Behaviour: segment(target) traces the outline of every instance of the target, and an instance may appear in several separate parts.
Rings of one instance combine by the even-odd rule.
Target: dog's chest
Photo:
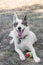
[[[28,44],[28,38],[23,39],[19,40],[18,47],[22,49],[25,49],[27,44]]]
[[[20,44],[19,42],[18,47],[23,48],[27,46],[33,45],[33,43],[37,41],[37,39],[34,33],[30,31],[29,35],[24,39],[21,39]]]

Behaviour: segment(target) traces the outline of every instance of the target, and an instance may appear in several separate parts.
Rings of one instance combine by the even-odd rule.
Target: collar
[[[20,44],[22,39],[24,39],[29,35],[26,35],[20,38],[18,38],[18,44]]]

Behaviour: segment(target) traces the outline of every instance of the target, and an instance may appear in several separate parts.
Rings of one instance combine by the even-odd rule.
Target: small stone
[[[42,42],[41,44],[43,44]]]
[[[3,65],[2,61],[1,63],[0,61],[0,65]]]

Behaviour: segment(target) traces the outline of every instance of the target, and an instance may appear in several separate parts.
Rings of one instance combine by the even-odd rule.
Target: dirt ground
[[[28,7],[23,9],[11,10],[7,11],[9,10],[5,11],[0,11],[0,65],[43,65],[43,6],[41,5],[36,4],[38,5],[34,5],[30,7]],[[25,61],[21,61],[18,56],[19,55],[15,52],[14,48],[14,44],[10,45],[9,42],[11,39],[8,35],[9,35],[9,33],[12,29],[13,28],[12,24],[13,20],[13,16],[14,12],[16,12],[19,18],[23,18],[26,14],[27,16],[27,20],[30,27],[30,31],[31,29],[36,35],[38,39],[37,43],[34,45],[37,55],[41,58],[41,62],[39,63],[35,63],[33,59],[31,58],[26,58],[26,60]]]

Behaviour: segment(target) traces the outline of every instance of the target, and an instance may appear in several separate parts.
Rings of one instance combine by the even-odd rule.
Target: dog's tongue
[[[22,31],[18,31],[18,33],[19,39],[22,35]]]

